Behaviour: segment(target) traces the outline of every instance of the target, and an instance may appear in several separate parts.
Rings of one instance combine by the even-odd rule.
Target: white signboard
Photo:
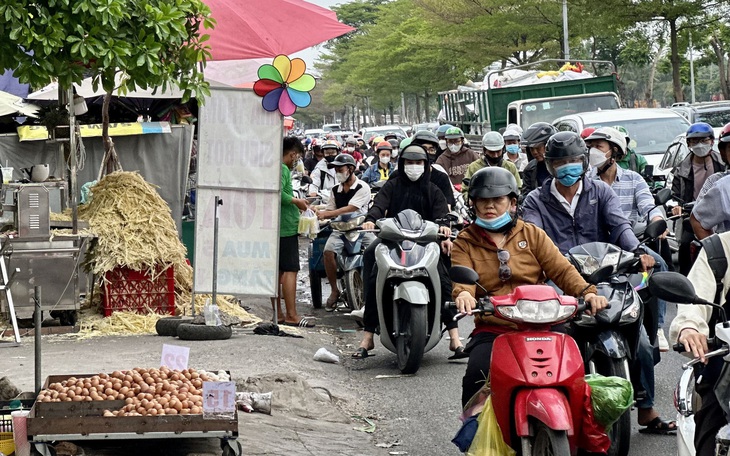
[[[200,111],[200,124],[196,205],[195,250],[195,293],[211,293],[213,280],[214,212],[215,195],[222,199],[223,205],[218,207],[219,227],[218,246],[217,291],[223,294],[249,295],[269,297],[275,295],[277,290],[281,160],[282,154],[283,122],[281,114],[266,112],[261,105],[261,98],[249,90],[210,87],[212,94]]]
[[[165,366],[173,370],[181,371],[187,369],[188,365],[190,348],[186,347],[166,344],[163,344],[160,366]]]
[[[235,400],[236,391],[234,382],[203,382],[203,411],[204,415],[235,414]]]

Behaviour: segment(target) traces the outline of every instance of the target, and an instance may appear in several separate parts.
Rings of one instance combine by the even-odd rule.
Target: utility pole
[[[692,35],[689,31],[689,60],[690,64],[691,94],[691,103],[695,103],[695,80],[693,60],[693,54]]]
[[[563,0],[562,5],[563,27],[564,54],[565,61],[567,62],[570,58],[569,44],[568,39],[569,35],[568,30],[568,15],[567,0]]]

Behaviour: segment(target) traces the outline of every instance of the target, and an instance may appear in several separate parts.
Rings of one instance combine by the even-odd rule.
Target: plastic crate
[[[162,267],[158,265],[152,278],[145,271],[135,271],[125,267],[118,267],[104,275],[103,295],[103,313],[106,318],[116,311],[129,311],[144,314],[152,312],[162,314],[174,315],[175,307],[174,280],[174,268],[170,266],[162,272]]]
[[[15,446],[13,438],[13,432],[0,432],[0,453],[7,455],[12,455],[15,451]]]

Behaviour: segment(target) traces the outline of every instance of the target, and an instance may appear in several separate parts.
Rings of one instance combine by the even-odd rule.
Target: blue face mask
[[[505,213],[498,217],[491,219],[484,219],[477,217],[475,223],[478,226],[488,231],[495,232],[500,232],[512,222],[512,217],[509,212],[505,212]]]
[[[582,176],[584,171],[582,163],[568,163],[570,164],[563,165],[555,169],[555,176],[561,184],[567,187],[574,185]]]
[[[507,145],[506,148],[507,153],[512,154],[518,154],[520,151],[520,146],[516,144],[510,144],[512,145]]]

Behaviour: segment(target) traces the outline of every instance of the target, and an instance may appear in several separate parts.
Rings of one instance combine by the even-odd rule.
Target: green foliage
[[[15,75],[22,81],[37,87],[45,85],[56,79],[62,87],[69,87],[90,75],[96,88],[99,84],[108,92],[115,90],[115,73],[122,72],[122,89],[165,87],[173,83],[185,92],[186,100],[193,93],[201,100],[210,93],[201,71],[210,54],[205,42],[209,37],[199,32],[200,26],[211,28],[214,24],[209,8],[200,0],[169,0],[163,1],[141,0],[5,0],[0,8],[0,67],[15,70]]]

